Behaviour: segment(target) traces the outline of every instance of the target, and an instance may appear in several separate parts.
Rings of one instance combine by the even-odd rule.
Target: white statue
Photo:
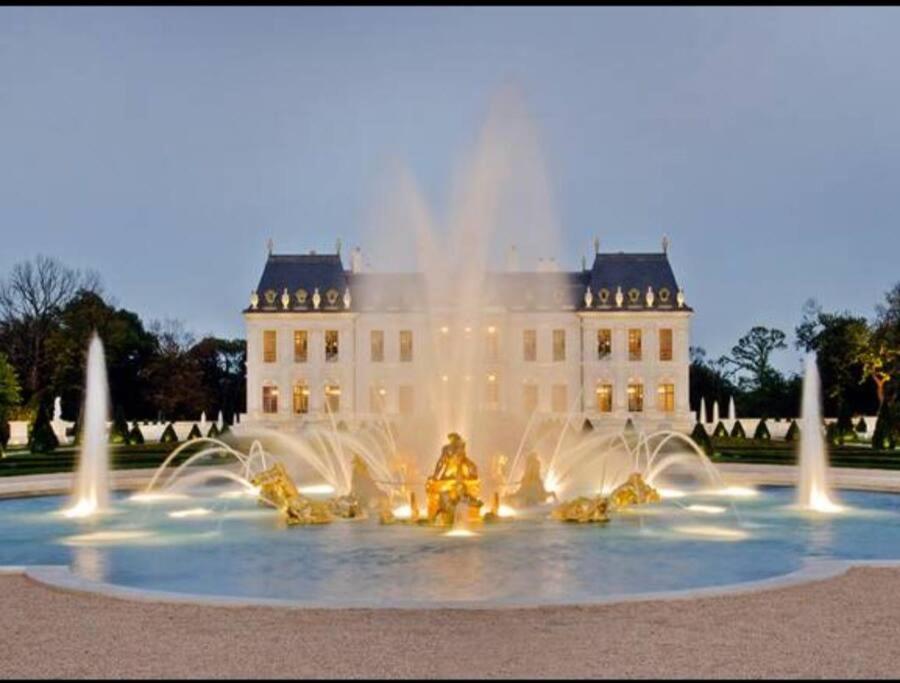
[[[348,286],[345,290],[343,297],[343,301],[345,309],[349,309],[352,301],[350,291]]]
[[[285,287],[282,294],[281,298],[282,306],[286,311],[289,307],[291,298],[286,287]]]
[[[585,307],[587,308],[591,308],[593,300],[593,295],[589,286],[588,286],[585,293],[584,297]]]
[[[62,416],[61,397],[57,396],[54,401],[53,422],[61,422]]]
[[[624,296],[621,289],[621,286],[617,286],[616,294],[615,295],[615,299],[617,307],[621,308],[624,300]]]
[[[318,310],[320,305],[321,300],[321,296],[317,287],[314,290],[312,299],[314,308],[316,310]]]
[[[679,288],[676,298],[677,304],[679,308],[683,308],[685,301],[685,297],[682,289]]]
[[[646,294],[646,301],[647,307],[652,307],[655,299],[655,296],[651,286],[648,287]]]
[[[259,301],[259,297],[256,291],[252,291],[250,298],[250,304],[252,309],[257,309]]]

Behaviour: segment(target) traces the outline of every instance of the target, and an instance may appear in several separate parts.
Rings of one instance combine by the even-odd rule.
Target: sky
[[[436,211],[446,209],[452,177],[481,129],[492,97],[510,83],[520,93],[537,132],[560,236],[556,258],[565,268],[578,269],[597,235],[603,251],[657,251],[665,232],[674,271],[695,311],[691,341],[718,357],[758,323],[792,333],[807,298],[814,297],[827,309],[869,315],[900,275],[900,75],[900,8],[301,8],[2,7],[0,22],[0,278],[17,262],[41,253],[100,273],[107,293],[146,319],[180,319],[198,335],[243,336],[242,311],[263,267],[269,237],[278,253],[334,250],[335,239],[379,253],[370,217],[397,161],[407,167]],[[775,358],[782,369],[800,369],[794,349]]]

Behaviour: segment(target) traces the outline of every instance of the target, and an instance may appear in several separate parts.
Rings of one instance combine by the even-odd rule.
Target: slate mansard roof
[[[497,307],[512,310],[608,310],[612,311],[693,310],[686,305],[677,306],[679,288],[666,253],[597,253],[590,269],[572,272],[489,272],[478,290],[485,307]],[[403,311],[424,310],[427,305],[452,307],[453,301],[428,301],[428,283],[422,273],[353,272],[345,269],[339,254],[311,254],[270,254],[257,287],[245,312],[284,312]],[[653,292],[652,305],[648,304],[647,289]],[[591,305],[587,306],[586,293],[590,287]],[[621,292],[621,306],[617,300],[617,292]],[[319,298],[317,308],[314,301],[317,291]],[[344,299],[349,295],[349,308]],[[287,293],[288,306],[283,305]]]

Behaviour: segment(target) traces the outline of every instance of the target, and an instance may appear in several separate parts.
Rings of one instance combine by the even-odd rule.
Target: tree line
[[[169,320],[144,322],[137,313],[117,306],[115,300],[104,292],[99,276],[95,272],[75,270],[52,258],[41,256],[16,264],[0,283],[0,429],[7,430],[8,419],[34,420],[37,413],[51,414],[54,397],[62,398],[63,419],[79,422],[85,383],[86,352],[91,335],[96,331],[104,343],[111,399],[117,419],[156,419],[161,420],[196,419],[203,410],[213,418],[221,410],[227,422],[232,422],[234,414],[245,410],[246,342],[242,339],[225,339],[209,336],[198,339],[178,321]],[[8,434],[0,434],[0,445],[8,440]]]
[[[872,443],[877,447],[893,447],[900,442],[900,281],[885,294],[875,308],[875,316],[870,320],[847,311],[827,311],[815,300],[808,300],[803,308],[801,321],[794,330],[796,351],[816,353],[821,380],[825,415],[837,417],[836,434],[840,436],[853,432],[853,416],[879,415]],[[697,411],[702,397],[709,403],[716,401],[724,407],[733,396],[738,414],[759,417],[788,418],[798,416],[801,402],[802,378],[799,373],[784,373],[772,366],[772,353],[788,348],[786,333],[777,329],[757,325],[737,341],[730,353],[712,360],[701,347],[691,347],[690,390],[692,408]]]

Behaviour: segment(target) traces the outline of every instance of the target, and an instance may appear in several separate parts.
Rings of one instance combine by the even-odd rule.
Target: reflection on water
[[[118,513],[91,524],[57,516],[60,499],[51,497],[0,501],[0,564],[68,564],[82,577],[130,586],[182,592],[307,600],[333,604],[368,604],[432,602],[577,602],[605,595],[682,589],[763,579],[798,569],[807,558],[900,558],[900,495],[844,491],[841,498],[854,512],[838,516],[814,516],[792,509],[793,489],[768,488],[731,506],[720,497],[699,493],[618,514],[605,525],[564,524],[536,516],[519,515],[513,520],[479,526],[477,537],[449,538],[443,529],[398,525],[381,527],[375,520],[343,521],[320,527],[284,529],[277,515],[246,498],[221,499],[217,491],[186,506],[182,500],[135,504],[118,499],[112,503]],[[172,517],[170,512],[195,508],[209,510],[209,514]]]

